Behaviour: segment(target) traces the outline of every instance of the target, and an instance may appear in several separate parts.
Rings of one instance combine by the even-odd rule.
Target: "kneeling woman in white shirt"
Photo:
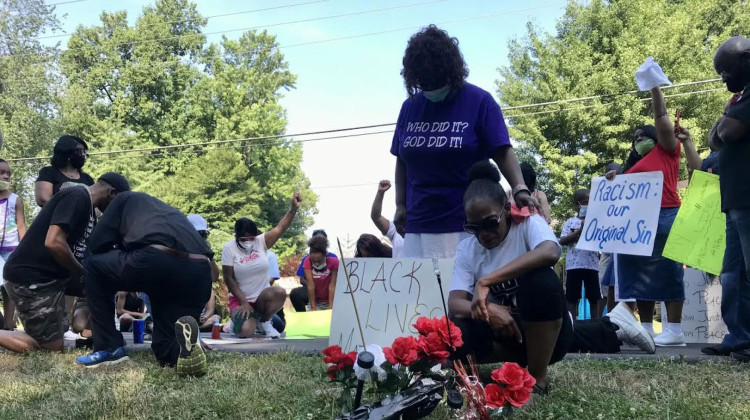
[[[276,227],[264,233],[260,233],[255,223],[245,218],[238,219],[235,225],[235,239],[225,245],[222,254],[222,267],[224,279],[231,294],[229,300],[230,314],[234,323],[234,331],[240,338],[251,337],[255,332],[258,323],[268,338],[278,338],[281,333],[271,324],[271,317],[281,309],[286,298],[286,293],[283,288],[269,285],[269,267],[266,251],[274,245],[291,224],[301,202],[299,194],[295,193],[289,210]]]
[[[499,182],[500,176],[496,168],[487,161],[474,164],[469,173],[470,183],[464,197],[466,220],[465,230],[473,236],[459,242],[455,257],[455,263],[449,302],[449,311],[455,323],[461,328],[465,344],[455,356],[461,357],[472,352],[479,362],[512,361],[526,366],[537,382],[535,393],[546,393],[548,383],[547,374],[548,365],[562,359],[567,352],[572,338],[572,322],[567,312],[563,289],[558,277],[551,268],[559,259],[562,251],[554,233],[544,219],[538,215],[511,217],[511,206]]]

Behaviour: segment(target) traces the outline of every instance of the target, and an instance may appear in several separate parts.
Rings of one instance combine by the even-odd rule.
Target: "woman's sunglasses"
[[[472,235],[477,235],[483,231],[493,231],[497,229],[500,224],[501,216],[491,216],[478,223],[474,224],[468,223],[464,224],[464,230],[468,233]]]

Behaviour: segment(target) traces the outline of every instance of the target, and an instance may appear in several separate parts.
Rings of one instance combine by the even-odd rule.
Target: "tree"
[[[225,38],[218,44],[207,45],[202,29],[206,21],[188,0],[158,0],[153,7],[145,7],[142,15],[130,26],[125,12],[102,13],[100,26],[79,27],[69,41],[68,48],[62,55],[61,66],[68,82],[61,108],[62,124],[66,130],[90,140],[92,151],[113,151],[138,148],[153,150],[92,157],[90,170],[96,173],[112,170],[122,172],[139,190],[151,193],[187,213],[200,213],[214,226],[224,232],[232,232],[237,217],[250,217],[264,230],[272,228],[288,209],[291,196],[295,189],[303,189],[303,206],[294,224],[276,247],[281,259],[299,252],[304,248],[304,230],[312,221],[316,196],[306,189],[309,183],[300,168],[302,154],[300,145],[283,139],[286,126],[285,112],[278,102],[283,90],[293,88],[295,77],[289,70],[274,37],[264,32],[246,32],[237,40]],[[222,144],[205,144],[225,140],[237,140]]]
[[[0,132],[3,136],[2,155],[5,159],[49,154],[54,137],[57,90],[59,78],[55,70],[55,62],[58,51],[57,47],[44,47],[37,38],[47,33],[59,29],[59,23],[54,13],[54,7],[47,6],[42,0],[0,0]],[[29,164],[20,162],[12,164],[14,191],[25,196],[26,203],[32,203],[28,180],[39,169]]]
[[[719,44],[733,35],[741,34],[750,22],[750,12],[744,2],[724,0],[593,0],[583,3],[571,1],[554,34],[542,34],[529,23],[526,37],[510,41],[509,66],[501,69],[497,86],[501,102],[505,107],[624,92],[635,90],[634,72],[647,56],[654,56],[674,84],[718,78],[712,66],[713,54]],[[624,162],[630,149],[632,134],[637,125],[654,123],[648,102],[639,101],[648,94],[608,96],[587,101],[508,111],[511,135],[522,144],[520,158],[534,162],[540,174],[540,186],[549,196],[555,218],[562,219],[572,212],[572,194],[575,189],[588,187],[592,176],[602,175],[604,166],[613,161]],[[721,90],[667,98],[671,114],[679,107],[683,114],[682,124],[691,130],[697,145],[705,145],[708,131],[720,114],[730,94]],[[666,95],[723,87],[719,81],[711,84],[667,90]],[[546,111],[550,113],[513,117],[520,114]]]

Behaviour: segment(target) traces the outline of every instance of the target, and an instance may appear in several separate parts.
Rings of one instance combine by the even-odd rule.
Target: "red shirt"
[[[664,150],[659,143],[644,157],[626,172],[627,174],[659,171],[663,173],[663,188],[661,208],[673,208],[680,207],[681,203],[680,199],[677,193],[677,185],[679,174],[681,151],[681,146],[678,141],[677,147],[671,152]]]
[[[337,272],[339,268],[339,260],[335,257],[327,257],[326,262],[326,267],[321,270],[315,269],[312,265],[311,260],[308,256],[303,263],[303,269],[312,271],[313,279],[315,286],[315,298],[316,302],[329,303],[329,287],[331,282],[334,278],[333,273]]]

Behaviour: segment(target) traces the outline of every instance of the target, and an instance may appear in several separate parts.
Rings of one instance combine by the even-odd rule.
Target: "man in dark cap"
[[[113,316],[115,309],[113,298],[116,291],[146,292],[150,299],[154,324],[152,350],[157,360],[164,366],[177,366],[177,374],[199,376],[206,373],[206,359],[200,344],[197,320],[210,295],[212,282],[210,260],[214,256],[212,251],[183,213],[146,193],[129,192],[118,195],[101,218],[90,239],[89,246],[91,254],[85,261],[85,288],[93,326],[93,354],[76,358],[76,363],[88,367],[115,364],[127,359],[122,335],[116,330]]]
[[[748,182],[747,165],[750,160],[750,79],[750,40],[743,37],[734,37],[721,44],[714,57],[714,67],[729,91],[735,94],[725,108],[724,113],[709,134],[711,148],[719,151],[720,183],[722,211],[726,214],[726,248],[721,276],[722,284],[722,315],[730,334],[725,335],[721,344],[701,349],[705,353],[715,355],[729,355],[741,361],[750,361],[750,182]]]
[[[0,331],[0,346],[18,352],[24,352],[33,349],[59,351],[63,350],[63,335],[68,328],[64,295],[69,283],[79,280],[84,273],[80,261],[86,251],[86,244],[96,222],[94,208],[104,211],[117,195],[130,190],[128,182],[122,175],[110,172],[103,175],[91,187],[75,187],[62,190],[45,205],[30,227],[16,250],[7,261],[4,268],[5,288],[16,306],[19,316],[24,326],[24,331]]]

